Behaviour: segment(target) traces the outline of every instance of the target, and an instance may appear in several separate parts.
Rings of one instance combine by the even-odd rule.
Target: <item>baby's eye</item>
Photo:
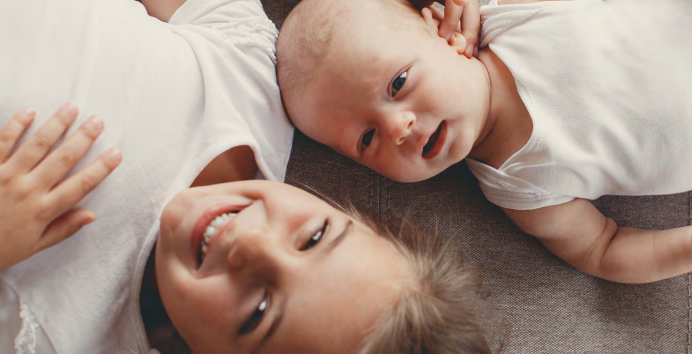
[[[371,129],[364,134],[361,139],[362,148],[360,149],[363,149],[368,146],[371,142],[375,132],[375,129]]]
[[[323,237],[327,230],[329,225],[329,221],[325,220],[323,227],[310,238],[305,245],[301,250],[301,251],[305,251],[315,246]]]
[[[394,97],[403,87],[405,83],[407,76],[407,72],[402,72],[392,83],[392,97]]]
[[[265,292],[263,299],[258,306],[246,323],[243,325],[239,331],[239,335],[244,335],[251,332],[257,328],[263,319],[269,304],[269,299],[268,292]]]

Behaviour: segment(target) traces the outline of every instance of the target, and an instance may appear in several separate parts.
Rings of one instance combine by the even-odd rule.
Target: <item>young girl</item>
[[[395,0],[341,2],[305,1],[295,8],[284,24],[277,48],[278,77],[286,109],[296,126],[312,138],[393,179],[401,181],[419,181],[435,175],[465,158],[488,199],[501,207],[525,231],[539,238],[557,256],[588,274],[619,282],[651,282],[692,271],[692,228],[652,231],[620,227],[604,216],[588,201],[606,194],[635,195],[675,193],[692,190],[690,165],[686,163],[692,139],[692,84],[692,44],[690,40],[692,3],[682,0],[661,2],[608,0],[552,1],[495,1],[481,10],[483,24],[478,59],[465,57],[458,36],[447,42],[436,36],[441,14],[425,9],[419,13],[408,3]],[[329,21],[317,29],[315,22],[327,17]]]
[[[412,232],[405,224],[396,237],[382,226],[343,213],[304,191],[279,183],[263,181],[243,181],[187,189],[173,198],[163,210],[159,235],[144,240],[134,275],[123,275],[132,285],[129,301],[120,310],[128,310],[129,320],[115,328],[95,352],[108,352],[119,347],[107,342],[137,336],[132,352],[157,353],[148,346],[147,335],[155,339],[156,325],[162,323],[145,308],[140,318],[137,303],[141,290],[146,304],[162,299],[166,314],[185,341],[183,345],[196,353],[413,353],[491,352],[476,316],[472,283],[451,254],[442,251],[435,239]],[[4,138],[0,150],[0,195],[4,196],[0,212],[3,244],[9,246],[0,253],[0,264],[8,264],[15,256],[55,242],[69,233],[70,215],[92,220],[88,212],[77,211],[65,217],[58,217],[102,181],[119,162],[119,153],[109,152],[83,170],[61,182],[57,182],[89,148],[104,127],[91,120],[44,159],[45,152],[72,122],[60,111],[12,154],[8,153],[24,129],[31,125],[32,111],[22,111],[0,129]],[[52,342],[57,338],[19,300],[23,323],[20,329],[3,323],[3,336],[19,332],[14,348],[19,353],[58,353]],[[17,302],[11,289],[0,292],[3,309],[10,309]],[[107,254],[124,252],[108,248],[94,248],[89,251],[103,259]],[[144,264],[155,262],[155,274],[144,275]],[[129,234],[112,233],[121,242],[135,241]],[[40,150],[35,147],[41,136],[51,136]],[[94,302],[87,292],[74,301]],[[63,277],[63,284],[70,287],[80,282]],[[156,240],[156,252],[145,253]],[[79,181],[91,181],[86,189]],[[47,306],[62,306],[56,300]],[[163,343],[163,348],[171,349],[170,343]],[[86,290],[97,293],[98,286]],[[74,326],[69,320],[62,325]]]

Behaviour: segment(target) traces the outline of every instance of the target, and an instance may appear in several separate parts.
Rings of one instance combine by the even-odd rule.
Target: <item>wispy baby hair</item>
[[[351,26],[367,25],[358,21],[358,10],[365,6],[370,10],[382,11],[382,21],[386,21],[393,26],[410,25],[413,20],[422,23],[421,17],[411,3],[405,0],[303,0],[292,10],[282,25],[277,43],[276,55],[277,59],[277,77],[285,107],[290,117],[292,113],[292,106],[300,104],[306,86],[314,81],[324,63],[324,60],[338,43],[334,40],[339,31],[348,31]]]

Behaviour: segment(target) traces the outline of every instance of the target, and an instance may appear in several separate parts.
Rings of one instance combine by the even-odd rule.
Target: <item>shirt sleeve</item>
[[[242,136],[243,144],[252,148],[259,168],[266,179],[280,181],[284,179],[292,142],[293,129],[285,115],[282,104],[276,78],[275,44],[278,32],[275,26],[267,17],[259,0],[187,0],[169,21],[171,30],[188,44],[193,51],[204,79],[204,114],[207,119],[223,118],[229,129],[228,135]],[[216,132],[207,133],[206,139],[218,139],[217,134],[221,132],[217,127]]]
[[[465,160],[470,170],[479,181],[479,185],[485,196],[489,201],[503,208],[518,210],[531,210],[565,203],[575,199],[574,197],[555,194],[540,188],[522,179],[506,174],[478,161],[468,158]]]
[[[267,17],[259,0],[187,0],[172,16],[169,23],[176,26],[193,25],[198,30],[205,28],[204,36],[215,36],[229,42],[237,47],[253,47],[261,50],[263,54],[269,57],[273,64],[275,64],[275,43],[278,36],[278,31],[275,26]]]

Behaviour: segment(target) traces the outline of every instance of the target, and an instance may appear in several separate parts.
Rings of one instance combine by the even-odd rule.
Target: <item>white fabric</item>
[[[510,209],[532,209],[563,203],[576,198],[595,199],[603,195],[658,195],[692,190],[692,164],[688,162],[692,147],[692,64],[692,3],[688,0],[607,0],[555,1],[517,5],[499,5],[496,0],[481,9],[482,29],[481,46],[489,46],[506,65],[514,76],[519,93],[533,120],[533,132],[528,143],[497,169],[468,158],[468,166],[479,180],[483,192],[491,202]]]
[[[64,354],[95,353],[145,353],[150,351],[139,312],[139,295],[144,266],[158,233],[160,212],[173,195],[188,187],[201,170],[216,156],[234,146],[250,145],[265,178],[283,181],[294,131],[284,116],[275,76],[274,47],[277,30],[266,17],[258,0],[188,0],[167,24],[148,16],[140,3],[128,0],[3,0],[0,7],[0,124],[23,106],[32,105],[40,112],[29,134],[34,132],[64,102],[73,101],[82,109],[78,124],[94,113],[104,118],[106,129],[77,170],[113,145],[123,150],[123,164],[79,206],[94,211],[99,219],[66,241],[0,273],[0,332],[18,334],[26,324],[26,332],[36,336],[35,352]],[[0,335],[0,353],[14,353],[14,343]],[[20,308],[25,310],[21,321]]]

